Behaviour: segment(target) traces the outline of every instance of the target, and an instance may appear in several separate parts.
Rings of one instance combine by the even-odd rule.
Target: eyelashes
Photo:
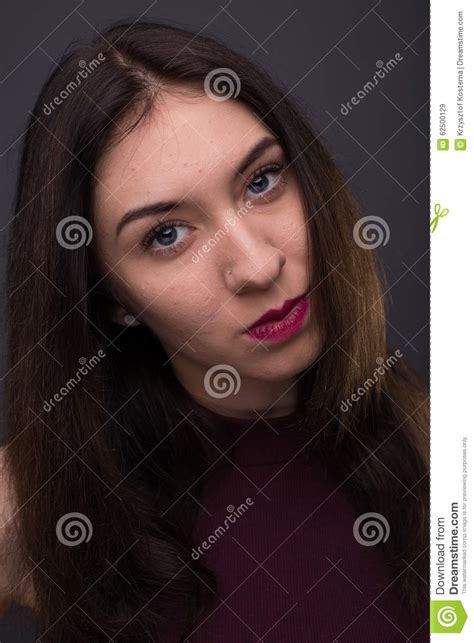
[[[157,226],[152,228],[144,237],[140,244],[145,252],[150,249],[151,251],[158,254],[168,254],[177,252],[186,242],[180,241],[172,246],[164,246],[159,249],[151,249],[152,244],[154,239],[161,231],[181,227],[190,227],[178,220],[171,220],[160,224]]]
[[[256,180],[265,175],[270,174],[274,174],[282,171],[283,169],[282,165],[276,164],[270,164],[256,171],[250,178],[247,183],[247,187]],[[272,190],[272,188],[269,190],[264,191],[266,192],[260,194],[266,194]],[[258,192],[256,196],[259,196]]]
[[[268,203],[275,199],[284,189],[287,181],[283,174],[287,166],[283,163],[271,163],[255,171],[246,183],[246,191],[252,183],[265,176],[271,174],[278,174],[273,183],[261,192],[253,192],[251,198],[246,200],[258,203]],[[180,251],[188,242],[182,238],[177,240],[168,246],[152,247],[153,242],[155,238],[164,231],[171,230],[190,228],[190,225],[178,220],[168,220],[151,228],[145,235],[139,244],[140,248],[143,252],[148,252],[159,255],[167,255],[174,254]]]

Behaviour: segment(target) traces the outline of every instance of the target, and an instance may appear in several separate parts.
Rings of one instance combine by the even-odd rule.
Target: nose
[[[274,246],[266,235],[241,221],[228,235],[227,244],[225,251],[224,272],[224,279],[229,290],[235,294],[257,289],[265,290],[272,286],[278,279],[281,271],[286,262],[286,256],[279,248]]]

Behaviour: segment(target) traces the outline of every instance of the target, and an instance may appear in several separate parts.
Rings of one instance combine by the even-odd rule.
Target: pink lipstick
[[[285,301],[281,309],[272,309],[268,311],[253,324],[248,328],[245,334],[254,340],[260,341],[279,342],[284,341],[298,332],[302,327],[306,319],[309,308],[309,300],[307,293],[297,298]]]

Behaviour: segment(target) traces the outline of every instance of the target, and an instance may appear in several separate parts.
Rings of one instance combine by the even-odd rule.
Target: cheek
[[[308,232],[308,229],[303,212],[299,207],[295,207],[292,211],[294,212],[293,216],[287,218],[274,238],[275,245],[280,248],[287,257],[287,259],[291,259],[296,261],[296,263],[301,263],[305,258],[307,251],[306,241]]]
[[[209,312],[215,305],[211,288],[205,287],[184,268],[179,272],[174,268],[169,271],[163,269],[153,277],[149,277],[144,281],[142,273],[139,285],[135,280],[127,282],[132,286],[131,299],[136,310],[142,311],[141,320],[160,338],[185,342],[198,333],[201,327],[206,328],[205,324],[209,319]]]

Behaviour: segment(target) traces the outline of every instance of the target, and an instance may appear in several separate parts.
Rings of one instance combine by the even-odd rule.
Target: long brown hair
[[[93,42],[65,55],[40,92],[25,139],[9,246],[8,295],[7,461],[18,501],[17,529],[24,575],[30,572],[35,589],[38,635],[44,641],[98,640],[142,641],[166,631],[176,614],[182,614],[183,637],[192,630],[217,590],[213,571],[191,558],[191,537],[203,475],[212,462],[194,425],[204,427],[209,418],[197,408],[177,380],[161,344],[146,327],[122,328],[109,320],[110,297],[94,256],[94,243],[81,243],[74,250],[58,241],[57,232],[70,216],[93,222],[91,209],[94,169],[104,149],[118,139],[115,124],[128,114],[137,114],[128,132],[148,114],[163,83],[202,89],[207,75],[218,67],[233,70],[242,84],[238,98],[278,137],[296,175],[307,219],[312,297],[325,343],[318,360],[300,375],[302,423],[313,448],[337,470],[361,511],[380,512],[390,524],[390,538],[382,545],[406,608],[415,610],[420,596],[426,595],[428,572],[428,439],[427,394],[418,376],[400,359],[374,380],[374,369],[390,355],[385,339],[384,305],[380,274],[373,251],[354,241],[353,232],[360,215],[356,203],[304,111],[253,64],[214,39],[169,26],[140,22],[114,25]],[[58,527],[75,513],[89,537],[78,547],[65,546]],[[372,382],[355,403],[343,405],[370,377]],[[76,86],[70,84],[86,67],[88,71]]]

